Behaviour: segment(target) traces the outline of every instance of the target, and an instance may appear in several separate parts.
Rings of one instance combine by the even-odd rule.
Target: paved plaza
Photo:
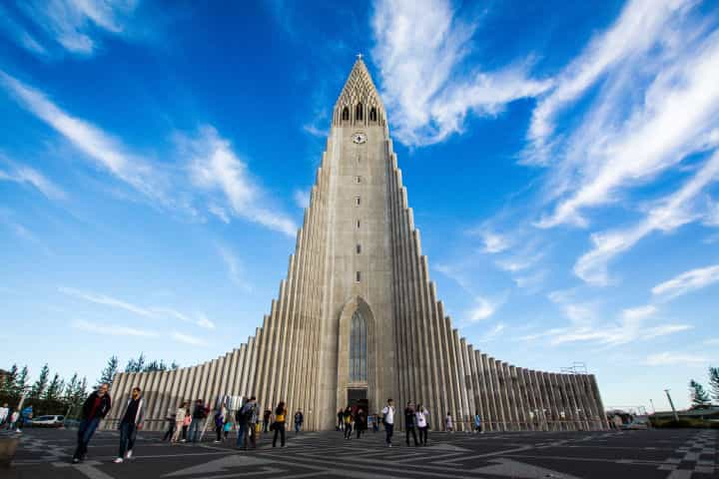
[[[195,445],[170,445],[161,442],[159,433],[140,433],[132,460],[113,465],[118,443],[118,434],[114,432],[98,432],[91,443],[89,458],[82,465],[70,465],[69,460],[74,447],[74,430],[36,430],[28,429],[22,435],[22,441],[12,468],[0,471],[2,478],[47,478],[136,479],[151,478],[214,479],[238,477],[327,478],[498,478],[600,478],[604,479],[641,478],[699,479],[719,477],[719,466],[716,446],[719,430],[672,430],[552,433],[500,433],[480,435],[461,433],[433,433],[427,447],[406,447],[403,434],[395,435],[394,448],[384,447],[383,433],[369,433],[359,440],[346,441],[336,432],[289,434],[286,448],[272,448],[269,434],[262,435],[258,451],[239,451],[232,449],[233,437],[226,446],[208,441]]]

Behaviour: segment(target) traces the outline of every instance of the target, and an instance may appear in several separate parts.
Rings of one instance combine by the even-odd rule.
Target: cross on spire
[[[362,53],[358,53],[356,56],[358,60],[362,60],[363,56],[363,54]]]

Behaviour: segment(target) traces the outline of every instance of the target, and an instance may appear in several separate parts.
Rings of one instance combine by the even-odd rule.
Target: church
[[[386,112],[364,61],[359,55],[333,109],[331,129],[285,278],[280,282],[279,293],[254,335],[236,349],[204,364],[161,372],[116,374],[111,391],[114,401],[106,426],[116,419],[133,386],[142,388],[147,406],[147,429],[161,429],[168,410],[174,411],[182,401],[200,399],[214,406],[225,397],[256,396],[263,410],[285,400],[290,415],[299,408],[304,413],[306,430],[333,430],[338,410],[350,404],[363,404],[372,413],[380,411],[389,397],[400,411],[408,401],[423,404],[429,412],[433,430],[442,430],[446,413],[451,413],[457,430],[470,430],[470,420],[478,411],[487,430],[595,430],[608,428],[596,379],[591,374],[544,372],[508,364],[472,346],[454,330],[429,276],[428,258],[422,254],[421,241],[390,136]]]

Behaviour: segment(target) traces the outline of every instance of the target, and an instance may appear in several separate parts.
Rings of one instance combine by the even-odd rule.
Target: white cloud
[[[609,283],[609,277],[607,271],[607,263],[616,256],[630,249],[643,238],[653,232],[658,231],[668,232],[699,218],[698,214],[693,211],[692,205],[704,187],[719,178],[719,151],[716,151],[680,189],[657,202],[644,219],[630,227],[591,235],[593,249],[581,256],[575,264],[574,269],[575,274],[586,282],[596,285],[605,285]]]
[[[4,30],[6,35],[18,45],[28,51],[41,57],[46,56],[48,52],[44,46],[24,28],[10,16],[9,12],[0,5],[0,30]]]
[[[58,291],[69,296],[89,302],[105,306],[130,312],[145,318],[156,319],[170,318],[195,325],[202,328],[209,329],[214,329],[216,325],[203,313],[197,313],[197,320],[174,309],[165,307],[158,307],[146,308],[102,294],[60,286]]]
[[[625,321],[630,322],[640,322],[648,318],[654,316],[658,312],[657,308],[653,305],[647,305],[638,307],[625,309],[622,312],[622,316]]]
[[[293,196],[295,203],[299,208],[304,209],[309,207],[310,199],[310,195],[309,191],[298,189],[294,191]]]
[[[377,0],[371,20],[375,42],[372,54],[379,66],[383,87],[382,97],[393,116],[393,121],[396,126],[395,135],[399,141],[409,145],[425,145],[443,141],[451,134],[461,132],[466,115],[471,112],[480,115],[496,115],[511,101],[539,94],[549,88],[549,82],[529,79],[525,65],[513,65],[494,72],[477,71],[462,76],[459,71],[469,49],[469,43],[477,27],[475,22],[461,20],[448,0],[432,0],[428,2],[417,2],[410,0]]]
[[[648,52],[665,36],[667,27],[682,9],[691,4],[692,0],[632,0],[627,3],[616,22],[606,31],[598,35],[587,45],[579,56],[574,60],[557,76],[555,88],[539,102],[534,111],[528,135],[533,144],[528,153],[528,162],[543,163],[548,162],[546,144],[555,130],[554,120],[559,112],[578,99],[612,69],[623,62],[636,62],[637,57]]]
[[[708,358],[694,354],[675,352],[663,352],[650,355],[645,359],[644,364],[651,366],[680,365],[708,364]]]
[[[476,233],[481,237],[483,243],[482,252],[490,254],[500,253],[508,249],[512,244],[510,238],[504,235],[486,229],[482,229]]]
[[[161,173],[139,158],[127,152],[124,146],[97,127],[79,118],[69,115],[49,100],[43,93],[28,86],[11,76],[0,70],[0,83],[10,92],[23,107],[53,128],[94,161],[96,165],[109,172],[148,197],[164,204],[169,203],[164,191],[167,187],[162,184],[165,179]]]
[[[218,253],[225,264],[229,278],[234,284],[244,290],[251,290],[250,286],[244,281],[242,273],[242,267],[239,257],[228,247],[218,243],[216,246]]]
[[[141,316],[150,318],[155,317],[154,313],[148,309],[137,306],[136,305],[101,294],[60,286],[58,287],[58,291],[64,294],[86,301],[128,311]]]
[[[257,223],[269,228],[295,237],[297,229],[295,223],[284,214],[269,207],[267,195],[251,175],[246,164],[233,152],[229,141],[220,137],[215,128],[208,125],[201,127],[198,134],[194,139],[178,135],[178,145],[181,152],[189,160],[190,179],[194,185],[210,193],[219,192],[223,195],[228,208],[234,215]],[[218,204],[217,198],[210,201],[214,205]]]
[[[491,317],[495,312],[499,305],[485,298],[479,297],[475,297],[475,305],[470,311],[467,319],[471,322],[475,322],[487,319]]]
[[[652,288],[652,295],[668,300],[709,286],[715,283],[719,282],[719,265],[713,265],[695,269],[683,273],[665,282],[659,284]]]
[[[642,47],[634,51],[635,45],[627,46],[631,54],[598,77],[604,80],[596,99],[582,118],[581,125],[569,133],[567,142],[562,142],[547,188],[550,199],[559,199],[551,214],[543,216],[538,226],[547,228],[562,224],[588,225],[583,210],[613,203],[623,198],[624,191],[651,182],[661,173],[675,167],[689,155],[716,146],[707,144],[707,137],[719,119],[719,32],[706,33],[704,24],[689,21],[686,15],[688,2],[673,1],[669,4],[657,2],[634,2],[622,13],[632,18],[618,20],[630,26],[622,30],[629,34],[632,25],[641,27],[644,19],[656,25],[647,31],[637,30],[630,35]],[[597,45],[603,45],[611,35],[611,31],[598,39]]]
[[[122,336],[145,337],[156,337],[160,335],[157,332],[141,329],[124,326],[103,323],[103,324],[94,323],[83,320],[75,320],[72,324],[73,329],[110,336]]]
[[[506,328],[506,324],[499,322],[477,340],[478,343],[490,342],[498,338],[501,334]]]
[[[215,324],[203,313],[199,313],[199,318],[196,323],[197,325],[206,329],[215,329]]]
[[[98,49],[98,41],[97,37],[99,32],[120,35],[126,31],[126,26],[138,3],[134,0],[106,0],[99,2],[80,0],[61,0],[41,1],[36,0],[19,3],[27,18],[36,23],[50,37],[64,49],[73,54],[81,56],[90,56]]]
[[[206,346],[207,342],[200,338],[175,331],[173,331],[171,335],[172,339],[178,342],[190,345],[197,346]]]
[[[10,171],[6,171],[0,170],[0,181],[10,181],[22,184],[28,184],[34,187],[49,199],[54,200],[60,200],[66,198],[66,193],[60,188],[38,171],[32,168],[25,166],[19,166]]]

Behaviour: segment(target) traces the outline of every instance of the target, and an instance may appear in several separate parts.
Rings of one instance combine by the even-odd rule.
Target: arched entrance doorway
[[[369,411],[374,402],[373,400],[378,390],[376,353],[377,349],[377,336],[375,332],[375,320],[370,307],[362,298],[358,297],[347,302],[343,308],[340,318],[338,345],[339,349],[337,371],[337,409],[344,408],[348,406],[363,406],[364,411]]]

